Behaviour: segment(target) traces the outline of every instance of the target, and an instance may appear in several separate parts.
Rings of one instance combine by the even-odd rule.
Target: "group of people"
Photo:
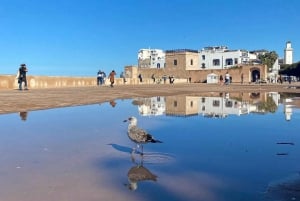
[[[223,76],[221,75],[220,74],[219,81],[222,86],[223,84],[228,85],[232,82],[232,78],[228,72],[227,71],[224,77],[225,77],[225,82]],[[224,80],[224,84],[223,82]]]
[[[173,75],[167,76],[168,75],[164,75],[163,74],[162,79],[165,85],[168,78],[169,79],[169,83],[172,84],[174,84],[175,78]],[[153,83],[160,83],[161,81],[161,79],[160,78],[156,78],[154,73],[153,75],[152,73],[151,78],[153,81]],[[143,81],[143,77],[141,73],[140,75],[139,73],[138,78],[141,84]]]
[[[98,85],[103,85],[105,82],[106,75],[105,72],[104,72],[100,70],[99,70],[97,74],[97,85],[100,86]]]
[[[99,70],[97,74],[97,85],[100,86],[104,84],[105,83],[106,75],[104,71]],[[108,77],[110,81],[111,85],[110,83],[110,86],[113,87],[115,80],[116,72],[113,70],[112,70],[109,75]]]

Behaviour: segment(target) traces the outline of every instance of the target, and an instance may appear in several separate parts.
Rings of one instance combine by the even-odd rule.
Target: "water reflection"
[[[109,102],[112,107],[115,107],[117,103],[113,100]]]
[[[23,112],[19,112],[19,115],[22,121],[26,121],[28,116],[28,112],[26,111],[21,111]]]
[[[43,197],[44,201],[69,199],[73,201],[86,200],[138,200],[142,201],[155,200],[172,200],[241,201],[261,201],[266,192],[274,200],[292,200],[299,197],[282,198],[280,193],[296,186],[276,181],[299,172],[300,137],[299,132],[300,106],[298,95],[271,93],[266,94],[236,93],[205,93],[207,94],[172,97],[155,97],[150,99],[116,100],[117,110],[111,106],[109,102],[103,103],[100,112],[98,104],[30,112],[30,116],[25,123],[20,121],[20,114],[1,115],[0,152],[4,156],[0,158],[0,174],[2,179],[0,183],[0,200],[11,201],[20,200],[24,201],[39,200]],[[165,143],[159,144],[145,143],[143,153],[139,151],[131,152],[135,144],[126,136],[127,126],[121,121],[129,116],[135,116],[138,120],[138,127],[152,134]],[[291,114],[290,122],[284,120],[287,113]],[[143,115],[139,115],[138,106],[142,106]],[[213,113],[212,119],[204,116]]]
[[[181,95],[179,96],[165,97],[138,98],[133,100],[132,104],[137,105],[140,116],[155,116],[159,115],[180,116],[186,116],[184,117],[199,115],[209,118],[225,118],[231,115],[238,115],[236,116],[247,115],[253,113],[260,114],[275,113],[277,110],[280,103],[284,103],[284,112],[286,121],[290,121],[294,107],[300,107],[300,99],[297,97],[287,97],[283,96],[281,99],[281,94],[277,92],[263,93],[217,93],[212,92],[206,93],[200,96],[187,96]]]
[[[141,159],[139,163],[136,163],[136,159],[134,157],[133,163],[134,161],[135,165],[129,169],[127,175],[129,183],[124,185],[127,186],[129,190],[133,190],[134,191],[138,188],[138,184],[139,182],[148,181],[157,181],[157,176],[144,166],[143,161],[144,160],[143,155],[139,155],[141,156]]]
[[[300,197],[300,174],[298,173],[299,174],[289,176],[289,177],[281,179],[277,181],[271,182],[267,189],[266,194],[265,196],[267,200],[280,200],[278,201],[298,200]]]
[[[130,159],[131,163],[129,163],[134,165],[132,166],[131,166],[127,172],[127,182],[123,184],[130,190],[133,191],[137,190],[138,186],[139,183],[143,182],[152,181],[156,182],[158,180],[158,176],[152,172],[149,168],[145,166],[145,164],[152,165],[166,163],[173,161],[174,157],[169,154],[165,153],[153,152],[147,152],[141,153],[143,152],[135,151],[133,152],[131,148],[126,146],[112,143],[111,144],[107,144],[109,145],[117,151],[130,154]]]

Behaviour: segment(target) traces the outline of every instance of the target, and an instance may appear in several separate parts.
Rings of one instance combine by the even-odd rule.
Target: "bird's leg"
[[[143,150],[143,145],[141,145],[141,156],[143,156],[144,155]]]
[[[135,148],[133,148],[131,154],[131,160],[134,164],[135,162],[134,154],[135,152]]]
[[[136,144],[136,148],[137,146],[136,151],[137,149],[136,153],[139,154],[141,152],[139,151],[140,145],[138,144]]]

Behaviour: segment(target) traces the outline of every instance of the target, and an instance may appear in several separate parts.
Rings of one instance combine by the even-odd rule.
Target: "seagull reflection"
[[[157,181],[157,176],[154,174],[148,169],[143,165],[143,156],[140,163],[141,164],[136,164],[136,165],[130,168],[127,174],[128,178],[128,184],[125,184],[125,186],[127,186],[129,190],[135,191],[138,187],[138,183],[140,182],[147,181]]]
[[[141,151],[143,155],[143,148],[142,144],[149,143],[163,143],[159,140],[156,140],[152,135],[148,133],[144,130],[138,127],[137,126],[137,119],[134,117],[130,117],[126,120],[123,121],[125,122],[129,122],[128,128],[128,132],[127,132],[129,139],[130,139],[137,144],[137,149],[141,144]],[[135,152],[135,149],[133,149],[132,152]]]
[[[128,183],[124,184],[128,189],[133,191],[137,189],[138,185],[139,182],[148,181],[157,181],[157,176],[151,172],[148,168],[146,168],[144,164],[164,164],[173,161],[175,157],[167,153],[151,152],[146,152],[142,154],[140,153],[142,152],[132,152],[132,149],[129,147],[113,143],[110,143],[109,146],[120,152],[127,153],[131,155],[131,161],[134,165],[128,171],[127,175],[128,179]]]

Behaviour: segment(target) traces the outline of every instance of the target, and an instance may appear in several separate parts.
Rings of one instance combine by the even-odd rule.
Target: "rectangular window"
[[[205,55],[202,55],[202,60],[205,60]]]
[[[225,106],[231,108],[233,106],[233,102],[231,101],[226,101],[225,104]]]
[[[213,59],[213,66],[220,66],[220,59]]]
[[[235,64],[238,64],[238,58],[235,58],[234,61]]]
[[[193,107],[193,101],[190,102],[190,107]]]
[[[193,65],[193,59],[190,60],[190,65]]]
[[[218,100],[214,100],[213,103],[214,108],[215,107],[219,107],[220,105],[220,101]]]
[[[174,63],[175,67],[177,64],[177,60],[175,58]]]
[[[177,107],[177,101],[174,101],[174,107]]]
[[[225,61],[226,66],[227,65],[233,65],[233,59],[231,58],[227,59]]]

